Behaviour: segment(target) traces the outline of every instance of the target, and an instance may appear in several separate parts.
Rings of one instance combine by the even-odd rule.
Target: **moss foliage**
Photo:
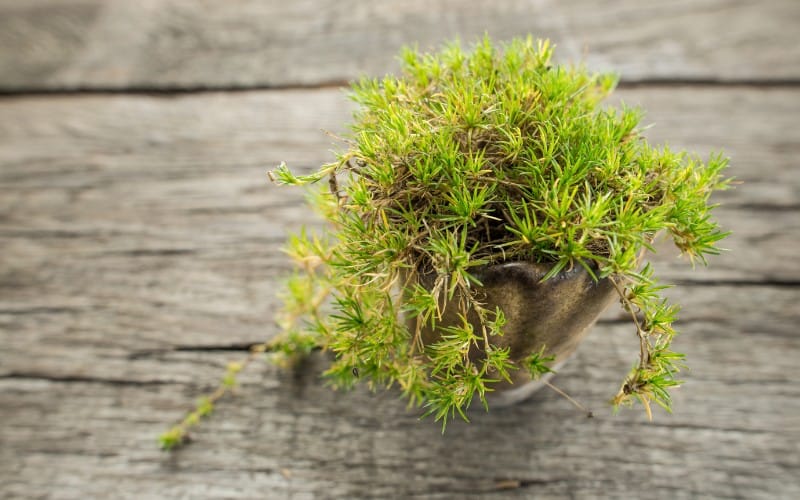
[[[617,288],[623,308],[629,312],[640,348],[639,360],[622,381],[614,406],[639,400],[650,415],[650,401],[670,409],[669,389],[677,384],[682,355],[671,350],[677,307],[661,297],[662,287],[643,258],[658,232],[666,234],[692,263],[719,252],[715,244],[726,236],[710,216],[709,195],[727,184],[720,174],[728,160],[718,155],[704,162],[688,153],[650,146],[640,133],[641,110],[601,105],[618,81],[614,75],[590,73],[583,67],[552,64],[550,43],[530,38],[495,45],[487,36],[466,51],[456,42],[433,54],[406,48],[401,54],[402,74],[378,79],[363,79],[352,86],[351,98],[359,105],[343,153],[313,174],[298,177],[283,164],[269,175],[279,183],[299,185],[328,180],[310,202],[330,223],[327,231],[313,236],[302,232],[292,238],[288,250],[299,269],[289,282],[279,323],[284,333],[268,347],[288,361],[319,347],[333,351],[336,359],[327,373],[335,387],[348,387],[363,379],[376,386],[398,384],[412,402],[426,405],[430,414],[442,420],[463,412],[476,396],[484,402],[494,380],[507,379],[511,370],[529,370],[534,377],[548,370],[537,352],[519,366],[509,360],[509,352],[492,345],[506,322],[502,310],[489,310],[476,299],[474,269],[495,263],[520,260],[552,264],[548,278],[563,270],[582,265],[596,279],[611,278]],[[483,324],[439,325],[440,339],[429,345],[422,345],[420,327],[437,324],[444,301],[454,298],[463,318],[475,311]],[[422,287],[418,276],[434,276],[433,286]],[[476,346],[485,355],[479,360],[471,359],[468,352]]]
[[[508,377],[509,370],[521,369],[509,360],[507,351],[493,347],[492,336],[502,335],[503,311],[489,311],[475,297],[477,281],[472,272],[481,266],[518,260],[552,264],[548,278],[574,266],[582,266],[597,279],[610,278],[617,287],[623,308],[629,312],[640,344],[640,357],[612,402],[618,405],[640,400],[649,414],[651,400],[669,409],[669,388],[675,385],[682,355],[670,349],[678,306],[667,303],[650,266],[641,264],[657,233],[665,232],[692,263],[719,252],[715,244],[726,236],[710,216],[709,195],[728,184],[721,174],[728,160],[714,155],[705,163],[690,154],[650,146],[640,133],[641,110],[600,106],[615,86],[616,76],[592,73],[579,66],[561,66],[551,63],[552,48],[547,41],[520,38],[496,47],[487,36],[468,51],[453,43],[437,53],[401,52],[402,75],[362,80],[353,86],[351,97],[359,106],[344,153],[312,175],[298,178],[282,165],[272,175],[284,184],[303,184],[328,178],[330,189],[312,202],[331,223],[329,232],[313,239],[304,234],[292,240],[290,252],[304,270],[292,282],[286,303],[291,321],[283,321],[287,341],[307,345],[312,343],[334,351],[337,359],[328,372],[335,385],[348,387],[362,377],[380,385],[398,383],[413,402],[425,403],[438,419],[463,412],[476,395],[483,400],[493,381]],[[421,345],[419,326],[435,324],[444,301],[455,296],[463,318],[473,309],[483,321],[479,331],[465,319],[462,325],[441,327],[441,339],[431,345]],[[320,293],[333,296],[331,311],[306,303]],[[436,276],[432,288],[419,285],[420,274]],[[473,345],[486,355],[476,362],[468,354]],[[417,316],[416,328],[408,327],[402,315]]]

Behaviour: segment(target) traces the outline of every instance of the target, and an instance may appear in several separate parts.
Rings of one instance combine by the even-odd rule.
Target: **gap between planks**
[[[331,80],[311,84],[299,83],[270,85],[266,84],[252,85],[218,85],[172,86],[167,85],[149,86],[110,87],[100,86],[83,86],[56,88],[0,88],[0,98],[51,96],[116,95],[170,96],[214,93],[237,93],[242,92],[316,90],[341,88],[350,86],[352,82],[345,80]],[[685,87],[714,88],[790,89],[800,88],[800,79],[728,79],[706,78],[646,78],[642,79],[621,80],[616,88],[625,89]]]

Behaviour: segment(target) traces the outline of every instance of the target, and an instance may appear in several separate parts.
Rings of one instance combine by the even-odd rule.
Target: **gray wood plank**
[[[733,158],[731,172],[745,183],[720,197],[719,219],[735,232],[726,245],[734,251],[693,272],[665,253],[657,262],[666,279],[685,284],[669,293],[684,306],[678,347],[690,357],[685,387],[676,393],[676,415],[658,414],[651,425],[639,411],[610,416],[606,401],[637,354],[633,333],[617,312],[609,312],[554,381],[595,411],[591,420],[548,391],[515,408],[474,416],[472,425],[454,423],[443,437],[437,424],[422,421],[390,392],[331,393],[317,378],[326,361],[318,356],[295,377],[258,362],[247,370],[238,396],[220,405],[218,413],[195,433],[196,443],[171,456],[157,451],[154,437],[215,382],[226,362],[240,358],[246,345],[274,335],[275,289],[288,264],[279,251],[288,230],[312,223],[299,191],[268,185],[263,172],[283,159],[305,171],[329,159],[332,141],[321,129],[341,132],[352,108],[338,89],[200,94],[179,96],[48,96],[0,98],[0,398],[0,498],[172,497],[259,498],[461,497],[712,497],[791,498],[800,496],[800,398],[794,381],[800,272],[795,250],[800,239],[797,162],[800,145],[794,123],[800,103],[796,89],[666,87],[624,88],[618,98],[647,107],[650,138],[703,152],[724,148]]]
[[[590,1],[517,0],[500,2],[470,2],[463,0],[411,0],[384,2],[360,2],[356,0],[297,0],[292,2],[151,0],[136,2],[124,0],[1,0],[0,5],[0,90],[8,92],[68,89],[203,88],[314,86],[350,80],[362,74],[379,75],[396,70],[394,57],[401,45],[417,43],[425,49],[457,36],[469,42],[487,32],[499,40],[529,34],[550,38],[558,45],[561,60],[585,59],[590,68],[618,70],[628,81],[654,80],[795,81],[800,77],[800,45],[795,31],[800,19],[800,5],[795,1],[745,2],[726,0],[655,2],[622,1],[600,5]]]
[[[207,351],[229,352],[228,359],[236,360],[242,357],[248,346],[268,339],[278,332],[271,319],[277,305],[271,295],[255,311],[240,312],[234,309],[224,314],[211,311],[192,312],[179,308],[164,309],[140,304],[141,299],[132,298],[126,303],[97,304],[86,308],[44,307],[19,307],[13,310],[6,302],[0,310],[0,325],[5,332],[2,337],[3,351],[0,355],[0,378],[42,378],[53,380],[95,381],[124,384],[214,384],[225,366],[220,359],[201,361],[197,356]],[[682,306],[680,330],[687,332],[684,337],[689,346],[704,345],[705,337],[693,337],[692,331],[713,323],[716,329],[729,329],[763,337],[792,338],[800,315],[796,307],[800,294],[796,287],[689,284],[669,290],[668,296]],[[613,305],[600,320],[603,329],[620,323],[627,326],[629,317]],[[620,380],[634,358],[633,353],[629,360],[616,366],[616,374]],[[32,345],[36,346],[34,357],[29,354]],[[629,337],[631,348],[638,345]],[[273,289],[278,279],[272,278]]]
[[[787,354],[800,348],[797,336],[778,338],[709,323],[699,324],[680,341],[691,357],[694,368],[677,394],[675,415],[657,413],[655,423],[648,423],[641,412],[626,410],[611,416],[605,401],[616,385],[618,372],[633,357],[630,327],[600,325],[554,381],[595,411],[590,420],[552,392],[543,392],[514,408],[473,413],[471,425],[453,421],[444,436],[432,421],[418,421],[419,411],[407,410],[394,391],[334,393],[314,377],[326,364],[317,356],[297,378],[260,363],[248,369],[237,395],[221,404],[216,414],[193,433],[194,443],[171,456],[158,452],[153,439],[167,422],[179,416],[198,388],[179,384],[128,384],[12,378],[0,381],[0,406],[4,423],[0,430],[0,492],[6,498],[52,497],[57,498],[113,497],[118,498],[394,498],[483,498],[495,494],[510,498],[640,497],[669,498],[793,498],[798,495],[800,394],[791,377],[795,359]],[[231,353],[194,354],[198,375],[229,358]],[[158,371],[171,371],[171,363],[155,366]]]

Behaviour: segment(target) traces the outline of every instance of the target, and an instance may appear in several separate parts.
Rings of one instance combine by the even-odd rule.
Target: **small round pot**
[[[556,356],[551,368],[556,369],[572,354],[595,321],[616,295],[616,289],[608,278],[596,282],[582,266],[576,264],[572,269],[563,271],[545,281],[541,281],[550,269],[549,265],[524,262],[510,262],[485,267],[473,272],[483,285],[477,288],[477,298],[491,310],[498,306],[504,313],[506,321],[502,336],[493,336],[490,342],[499,347],[510,347],[510,359],[521,369],[509,371],[512,383],[502,381],[491,384],[492,392],[486,393],[489,406],[498,407],[512,405],[528,397],[543,385],[552,374],[547,374],[533,381],[527,370],[520,366],[522,361],[533,352],[538,352],[544,347],[544,356]],[[459,324],[457,305],[445,304],[440,327]],[[427,326],[421,332],[424,345],[435,343],[441,334]],[[480,322],[474,311],[467,318],[476,331],[480,331]],[[476,348],[469,355],[477,360],[485,354]],[[408,318],[410,326],[415,323],[415,318]],[[424,286],[433,284],[423,279]]]

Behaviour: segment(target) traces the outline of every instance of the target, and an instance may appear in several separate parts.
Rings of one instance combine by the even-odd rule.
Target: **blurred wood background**
[[[523,1],[475,2],[452,0],[359,1],[0,0],[0,498],[800,498],[800,392],[798,388],[800,245],[800,2],[715,0],[656,2]],[[296,374],[283,373],[266,363],[250,365],[235,396],[222,401],[213,417],[193,432],[194,443],[170,455],[157,449],[156,437],[216,383],[227,362],[242,358],[249,346],[274,335],[275,293],[289,267],[280,250],[288,231],[316,223],[304,207],[301,191],[269,185],[264,172],[282,161],[306,171],[330,160],[334,143],[322,130],[344,132],[352,108],[341,88],[360,75],[381,75],[396,69],[395,54],[404,43],[429,48],[457,35],[467,43],[486,32],[498,40],[529,33],[554,40],[561,62],[584,60],[590,68],[619,71],[623,81],[614,99],[645,107],[649,139],[705,154],[722,149],[732,160],[730,171],[743,184],[718,196],[717,218],[734,234],[723,244],[731,251],[694,270],[667,248],[655,258],[664,280],[682,285],[669,294],[683,305],[677,349],[686,352],[691,369],[676,396],[674,415],[657,412],[651,424],[640,409],[612,414],[607,402],[636,356],[634,333],[618,310],[609,311],[554,382],[595,411],[591,420],[553,392],[542,392],[515,408],[473,414],[472,423],[454,422],[447,430],[407,409],[394,391],[334,393],[318,377],[326,362],[318,356]]]

